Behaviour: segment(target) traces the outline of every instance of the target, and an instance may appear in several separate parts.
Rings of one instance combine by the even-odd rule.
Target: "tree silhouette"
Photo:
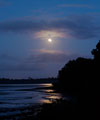
[[[70,61],[59,71],[58,76],[58,81],[57,88],[62,91],[68,95],[74,96],[75,100],[76,100],[77,104],[79,107],[79,112],[82,111],[83,115],[83,116],[86,115],[85,117],[88,116],[90,120],[90,116],[94,115],[95,117],[98,116],[97,119],[100,115],[100,114],[98,110],[100,107],[100,41],[99,41],[96,46],[96,48],[91,51],[93,52],[91,52],[94,57],[93,59],[82,58],[80,57],[75,60],[72,60]],[[90,111],[90,115],[89,113]]]
[[[86,89],[87,89],[89,81],[88,82],[90,75],[91,73],[92,75],[92,61],[93,63],[92,59],[78,58],[76,60],[70,61],[59,71],[58,77],[60,86],[64,89],[71,90],[79,89],[77,90],[81,89],[79,90]]]
[[[58,74],[59,86],[61,86],[65,91],[65,89],[70,90],[76,89],[81,90],[87,90],[91,88],[91,89],[93,88],[98,89],[100,88],[98,77],[99,79],[99,69],[98,69],[100,65],[100,40],[96,46],[96,49],[93,49],[92,52],[91,52],[94,57],[94,59],[92,59],[80,58],[80,57],[75,60],[70,61],[66,64],[65,65],[59,72]]]
[[[97,45],[96,44],[96,49],[93,49],[92,52],[91,52],[94,57],[94,59],[96,62],[100,62],[100,39]]]

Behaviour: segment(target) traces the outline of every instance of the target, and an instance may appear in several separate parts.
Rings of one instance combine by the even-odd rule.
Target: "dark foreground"
[[[79,117],[80,107],[78,100],[79,98],[75,96],[78,96],[73,94],[71,95],[69,92],[69,95],[67,94],[62,93],[58,94],[59,93],[57,89],[55,90],[53,89],[56,89],[52,87],[51,84],[46,84],[34,85],[36,84],[30,85],[20,85],[14,84],[16,85],[1,85],[1,89],[0,89],[2,94],[1,93],[0,101],[3,102],[7,102],[8,100],[9,106],[5,106],[7,105],[3,103],[0,103],[0,105],[3,105],[3,109],[1,106],[0,113],[0,120],[37,120],[43,120],[41,119],[47,120],[59,119],[59,118],[63,120],[64,118],[68,119],[72,119],[74,115],[75,118]],[[39,99],[41,100],[42,98],[43,96],[43,100],[47,101],[46,102],[41,104],[37,104]],[[35,103],[28,106],[24,106],[23,104],[27,104],[28,103]],[[6,89],[9,90],[9,94],[5,94],[3,92],[7,93]],[[24,107],[18,107],[21,103],[23,106]],[[60,97],[61,95],[59,94],[62,94],[62,96],[67,96],[67,97]],[[69,98],[68,96],[73,96],[74,97]],[[38,94],[38,97],[35,96]],[[13,104],[14,106],[14,107],[12,106]],[[19,102],[20,99],[20,104]],[[23,101],[26,100],[28,101]],[[2,95],[3,93],[4,95]],[[40,98],[39,96],[40,94]],[[15,97],[16,95],[16,99]],[[3,99],[5,100],[2,100]]]
[[[64,100],[57,100],[52,103],[48,104],[44,104],[36,107],[32,106],[27,108],[20,109],[20,113],[19,113],[15,115],[10,116],[0,117],[0,120],[57,120],[55,119],[62,120],[71,120],[75,119],[80,120],[84,120],[86,119],[91,120],[89,119],[99,120],[99,117],[96,115],[99,114],[95,112],[97,112],[95,108],[94,109],[92,103],[90,107],[88,107],[89,105],[83,103],[83,104],[78,103],[76,102]]]
[[[0,120],[5,120],[5,119],[9,120],[14,119],[14,120],[18,119],[18,120],[23,118],[24,117],[28,116],[32,116],[36,115],[41,108],[42,108],[42,104],[47,103],[52,103],[54,100],[62,98],[61,94],[56,92],[52,87],[52,84],[48,83],[50,84],[0,84]]]
[[[37,85],[42,87],[41,88],[39,87],[34,88],[32,87],[33,85],[26,89],[25,84],[23,89],[23,87],[22,87],[15,92],[14,90],[14,95],[17,91],[19,93],[21,92],[26,94],[27,95],[25,91],[27,91],[27,93],[32,93],[36,92],[36,94],[43,94],[44,98],[43,99],[47,100],[47,103],[37,104],[30,104],[29,106],[17,107],[19,105],[18,103],[16,107],[12,108],[11,107],[4,109],[0,109],[0,113],[6,114],[7,111],[9,113],[6,115],[0,116],[0,120],[43,120],[57,120],[55,119],[66,120],[64,119],[71,120],[76,119],[78,120],[87,119],[89,120],[94,117],[94,120],[98,120],[100,115],[99,110],[100,106],[100,102],[97,96],[99,96],[99,91],[98,93],[94,91],[80,91],[79,93],[79,89],[75,90],[75,89],[70,92],[66,92],[60,89],[57,89],[57,88],[50,85],[43,87],[45,85]],[[34,97],[32,94],[33,98],[33,99],[29,98],[31,97],[28,98],[28,102],[34,102],[35,95]],[[67,96],[67,98],[65,97],[57,97],[57,93],[59,93],[61,91],[62,96]],[[12,87],[10,85],[9,91],[11,87],[11,91],[12,91]],[[13,86],[15,90],[15,86],[13,84]],[[48,102],[48,99],[46,98],[50,98]],[[34,101],[30,101],[30,99],[32,100],[33,100]],[[22,96],[21,94],[20,98]],[[4,104],[2,103],[0,103],[0,104]],[[2,87],[4,87],[3,85]],[[4,89],[6,89],[5,87]],[[38,100],[37,98],[36,100]],[[50,94],[50,97],[49,96]],[[11,96],[10,97],[11,99]],[[71,97],[68,97],[69,96]],[[14,101],[15,103],[15,100]],[[21,104],[21,101],[20,102]]]
[[[77,104],[70,101],[62,100],[57,100],[52,103],[46,104],[45,104],[38,106],[34,106],[23,108],[20,109],[20,113],[19,113],[15,115],[10,116],[0,117],[0,120],[7,120],[5,119],[10,120],[43,120],[41,119],[46,120],[51,120],[60,119],[64,120],[65,119],[72,120],[74,118],[79,118],[79,106],[77,106]],[[12,109],[13,111],[16,109]]]
[[[51,102],[42,104],[41,105],[37,104],[32,105],[27,107],[20,108],[16,108],[6,109],[6,111],[10,111],[9,112],[9,115],[5,116],[0,116],[0,120],[57,120],[55,119],[62,120],[71,120],[75,119],[80,120],[84,120],[86,119],[91,120],[89,119],[99,120],[99,114],[100,116],[99,109],[100,107],[99,100],[96,99],[94,93],[91,95],[87,92],[80,93],[76,91],[75,91],[71,94],[70,94],[72,97],[72,99],[63,99],[65,98],[59,99],[51,99]],[[5,109],[0,109],[0,112],[6,113],[5,112]],[[10,113],[14,112],[13,113],[15,112],[15,114],[10,114]],[[17,112],[18,111],[20,112]]]

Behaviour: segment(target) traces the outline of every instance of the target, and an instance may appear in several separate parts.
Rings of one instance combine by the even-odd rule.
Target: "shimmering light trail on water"
[[[48,100],[48,104],[49,102],[50,104],[53,99],[57,99],[61,98],[61,97],[60,93],[56,93],[53,89],[49,88],[52,87],[52,84],[1,84],[0,87],[0,108],[18,108],[27,106],[40,103],[47,103]]]

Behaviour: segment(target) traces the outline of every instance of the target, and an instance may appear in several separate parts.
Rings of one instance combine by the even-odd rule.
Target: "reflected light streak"
[[[40,84],[40,86],[45,87],[52,87],[54,86],[50,83],[46,84]]]
[[[49,104],[53,102],[47,99],[43,99],[39,101],[42,103],[48,103]]]
[[[44,90],[44,92],[49,93],[53,93],[55,91],[51,89],[47,90]]]
[[[45,98],[40,100],[41,103],[53,103],[55,100],[60,99],[62,98],[61,94],[56,93],[52,94],[52,92],[50,95],[45,97]]]

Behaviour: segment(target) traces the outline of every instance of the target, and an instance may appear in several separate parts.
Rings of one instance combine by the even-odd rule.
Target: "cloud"
[[[48,30],[41,30],[40,32],[36,32],[34,35],[35,38],[45,39],[52,38],[63,38],[67,36],[63,33],[56,30],[50,30],[52,31]]]
[[[90,9],[95,8],[87,4],[61,4],[57,6],[60,7],[68,7],[81,8],[88,8]]]
[[[32,54],[25,58],[21,59],[16,62],[16,58],[14,63],[14,57],[9,57],[5,55],[1,57],[4,59],[6,58],[6,59],[10,61],[8,62],[3,60],[3,64],[1,60],[0,62],[0,71],[40,71],[44,69],[46,69],[49,64],[53,64],[51,65],[54,66],[56,64],[60,65],[59,64],[68,62],[71,59],[73,59],[77,57],[77,55],[76,54],[64,53],[63,51],[53,50],[39,49],[41,50],[37,50],[33,51],[35,50],[31,51],[33,52],[33,54]],[[37,55],[36,53],[37,51]],[[12,61],[13,59],[13,63]],[[35,52],[35,55],[34,53]]]
[[[39,71],[43,69],[44,65],[44,64],[41,63],[41,64],[30,63],[32,64],[25,63],[13,64],[12,64],[7,63],[5,64],[0,64],[0,71]]]
[[[0,0],[0,7],[8,6],[12,4],[11,3],[3,0]]]
[[[18,59],[18,58],[10,55],[6,53],[2,54],[0,54],[0,62],[1,60],[4,61],[17,61]]]
[[[26,62],[27,60],[28,59],[24,57],[23,59],[18,57],[16,57],[6,54],[1,54],[0,57],[0,71],[38,71],[42,69],[43,67],[43,63],[38,63],[37,65],[35,61],[34,63],[34,61],[30,63],[31,62]]]
[[[13,32],[23,32],[28,31],[26,32],[31,31],[36,31],[44,29],[44,25],[46,25],[41,22],[31,21],[21,20],[17,20],[19,21],[15,21],[1,22],[0,25],[0,31],[6,32],[10,32],[8,31]]]
[[[44,49],[40,49],[36,51],[40,52],[38,53],[45,54],[43,53],[52,54],[66,54],[64,52],[59,50],[54,50]],[[33,51],[34,51],[34,50],[33,49]]]
[[[77,55],[76,54],[66,53],[62,51],[55,50],[51,50],[41,49],[37,51],[39,53],[35,55],[33,54],[34,55],[30,55],[30,56],[27,60],[28,63],[35,63],[33,62],[38,63],[62,63],[67,61],[73,58],[77,57]]]
[[[92,17],[88,15],[74,15],[61,19],[51,20],[18,20],[14,21],[0,22],[0,32],[10,32],[27,33],[25,32],[31,33],[35,36],[33,37],[40,37],[38,38],[46,37],[46,35],[49,36],[50,33],[50,36],[65,38],[70,37],[77,39],[87,39],[99,37],[100,27],[97,23],[94,22],[98,19],[95,19],[95,17]],[[49,31],[49,34],[48,33]]]

